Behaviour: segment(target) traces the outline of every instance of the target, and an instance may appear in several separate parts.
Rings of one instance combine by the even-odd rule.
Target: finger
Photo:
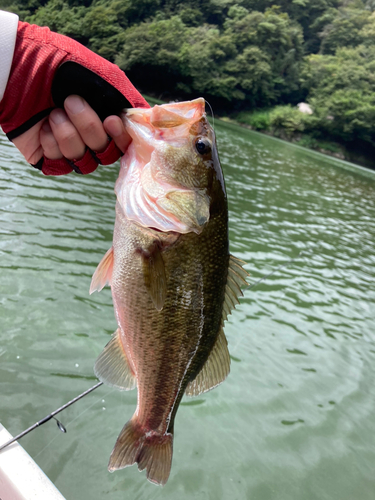
[[[77,130],[63,109],[54,109],[50,114],[50,118],[49,122],[54,136],[58,144],[60,150],[63,155],[70,160],[79,159],[83,157],[86,150],[86,146]]]
[[[63,155],[60,150],[59,146],[54,136],[50,125],[47,119],[43,125],[40,132],[40,140],[43,150],[44,156],[49,159],[59,159],[63,157]]]
[[[91,149],[99,152],[104,151],[108,143],[108,138],[100,119],[93,109],[89,106],[87,102],[79,96],[75,95],[68,96],[63,104],[70,119],[78,131],[84,143]]]
[[[120,117],[113,115],[106,118],[103,123],[105,131],[109,136],[113,138],[118,148],[124,153],[128,147],[132,139],[128,132],[126,130],[122,121]]]
[[[21,135],[16,138],[12,141],[26,159],[28,163],[32,164],[36,164],[40,160],[43,155],[43,151],[40,142],[40,130],[43,124],[43,121],[40,121],[28,130]]]

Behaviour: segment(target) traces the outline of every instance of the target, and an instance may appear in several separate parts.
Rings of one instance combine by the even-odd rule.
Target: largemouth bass
[[[246,285],[247,272],[242,268],[242,262],[229,254],[227,200],[223,176],[217,153],[214,133],[205,116],[205,100],[200,98],[189,102],[167,104],[148,109],[129,109],[124,117],[125,126],[132,138],[132,142],[121,162],[120,174],[115,187],[117,198],[113,245],[103,258],[93,276],[90,292],[99,291],[108,283],[111,287],[118,329],[95,363],[95,374],[104,383],[125,390],[138,388],[138,404],[134,414],[121,431],[110,458],[109,470],[113,471],[138,463],[139,470],[147,469],[147,478],[152,482],[164,485],[168,479],[171,470],[174,421],[182,395],[197,395],[218,386],[229,374],[230,360],[223,324],[241,295],[241,286]]]

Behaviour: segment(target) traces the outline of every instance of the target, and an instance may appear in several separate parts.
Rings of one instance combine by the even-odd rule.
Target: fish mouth
[[[191,101],[175,102],[160,105],[156,104],[153,108],[130,108],[124,109],[124,116],[137,120],[140,119],[147,122],[155,128],[168,129],[201,119],[203,115],[206,116],[205,109],[206,102],[203,97],[199,97]]]
[[[196,129],[204,133],[209,126],[205,116],[205,99],[199,98],[192,101],[157,105],[152,108],[132,108],[126,111],[124,123],[133,139],[122,162],[126,166],[115,187],[117,197],[126,217],[131,221],[144,228],[161,233],[192,233],[200,234],[210,218],[210,198],[207,193],[206,170],[203,163],[204,156],[200,156],[196,146],[192,150],[191,140],[192,130]]]

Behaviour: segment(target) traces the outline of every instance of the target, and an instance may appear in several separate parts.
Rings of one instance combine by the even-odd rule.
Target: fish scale
[[[103,382],[124,390],[138,388],[137,410],[121,431],[110,458],[109,470],[113,471],[138,463],[139,470],[146,469],[149,481],[164,485],[169,478],[172,459],[174,420],[183,394],[197,395],[219,385],[228,375],[230,362],[223,324],[236,302],[247,275],[240,262],[229,254],[227,201],[223,177],[217,153],[214,134],[205,116],[203,98],[193,101],[156,106],[151,109],[130,110],[124,118],[124,123],[133,141],[121,163],[121,170],[116,186],[117,201],[113,244],[94,273],[90,292],[102,289],[108,282],[111,287],[118,329],[96,362],[95,373]]]

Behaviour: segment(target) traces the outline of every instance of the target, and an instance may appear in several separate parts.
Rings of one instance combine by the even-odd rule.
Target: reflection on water
[[[154,487],[133,467],[110,475],[105,468],[113,445],[124,423],[134,412],[136,392],[122,393],[103,386],[59,415],[69,433],[61,434],[51,422],[24,438],[22,444],[68,499],[254,499],[374,499],[375,429],[375,332],[374,305],[375,175],[342,163],[233,126],[216,124],[219,147],[229,196],[231,252],[247,261],[252,283],[304,251],[289,267],[282,269],[246,293],[242,303],[226,325],[232,361],[231,375],[221,387],[195,399],[184,399],[177,416],[172,475],[165,489]],[[100,167],[94,175],[45,178],[24,163],[16,150],[0,137],[0,302],[0,366],[1,400],[0,420],[14,435],[94,384],[93,363],[116,326],[109,289],[89,297],[88,291],[92,273],[111,243],[114,214],[113,188],[119,167]]]

